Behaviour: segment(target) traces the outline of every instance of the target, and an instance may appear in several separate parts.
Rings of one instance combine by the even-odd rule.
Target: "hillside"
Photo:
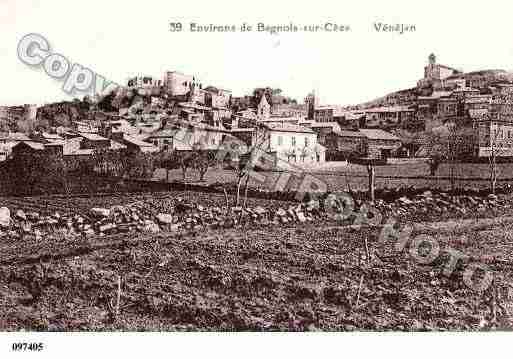
[[[456,74],[448,77],[449,80],[456,79],[464,79],[466,86],[476,88],[484,92],[489,91],[487,88],[499,84],[508,84],[513,83],[513,73],[500,69],[488,69]],[[396,91],[370,101],[359,104],[356,106],[361,109],[384,106],[403,105],[407,105],[407,106],[416,104],[416,97],[420,89],[418,87]]]
[[[415,104],[416,98],[416,88],[411,88],[390,93],[382,97],[363,103],[358,105],[359,108],[364,109],[368,108],[384,106],[405,105],[407,106]]]

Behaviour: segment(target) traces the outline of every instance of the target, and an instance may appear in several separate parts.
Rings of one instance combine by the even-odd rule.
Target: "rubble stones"
[[[109,209],[101,208],[92,208],[90,211],[93,216],[98,217],[109,217],[110,213],[110,211]]]
[[[0,226],[3,227],[9,227],[9,226],[11,223],[11,219],[10,210],[6,207],[1,207],[0,210]]]
[[[173,218],[171,214],[161,213],[157,215],[157,219],[159,223],[164,224],[172,224],[173,222]]]
[[[307,221],[307,219],[303,212],[296,212],[297,217],[299,222],[303,223]]]
[[[254,208],[254,211],[256,214],[261,216],[266,214],[267,212],[263,207],[259,206],[258,206]]]
[[[148,233],[156,233],[160,232],[160,228],[155,222],[148,220],[146,220],[145,219],[143,229],[142,227],[143,232]]]
[[[286,217],[287,213],[283,208],[279,208],[276,212],[276,215],[280,217]]]
[[[35,212],[28,212],[26,215],[28,220],[33,221],[38,221],[40,217],[39,213]]]
[[[196,203],[188,203],[182,199],[176,199],[172,206],[160,207],[155,208],[145,203],[137,203],[107,208],[94,207],[84,214],[77,213],[70,215],[55,213],[51,216],[44,216],[36,212],[24,212],[22,208],[0,208],[0,226],[5,237],[32,236],[39,240],[55,235],[72,237],[77,236],[111,235],[117,233],[128,233],[132,232],[157,233],[161,231],[173,232],[203,228],[227,228],[256,225],[261,226],[285,226],[314,221],[333,221],[333,211],[340,213],[346,208],[346,204],[337,199],[336,194],[329,194],[323,199],[313,199],[286,207],[213,207]],[[513,202],[510,197],[491,195],[483,197],[466,195],[453,196],[425,191],[424,193],[411,197],[404,196],[392,201],[378,199],[372,204],[355,198],[355,210],[380,214],[386,219],[390,217],[410,221],[441,216],[460,216],[478,214],[483,215],[491,210],[510,208]],[[351,225],[359,215],[339,216],[338,225]]]
[[[115,225],[111,223],[107,223],[102,225],[98,227],[99,232],[104,233],[112,230],[116,227]]]
[[[16,211],[15,216],[20,219],[24,221],[28,220],[27,219],[27,217],[24,211],[20,209]]]

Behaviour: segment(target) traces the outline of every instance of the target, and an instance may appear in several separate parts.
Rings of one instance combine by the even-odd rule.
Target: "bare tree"
[[[296,160],[296,152],[294,148],[289,148],[291,149],[287,149],[284,154],[287,156],[287,161],[290,162],[291,158],[295,160],[294,161]]]
[[[146,178],[151,178],[152,175],[155,168],[156,156],[150,153],[145,153],[140,152],[133,154],[128,154],[123,158],[125,163],[124,166],[124,173],[127,177]]]
[[[166,182],[170,181],[169,180],[169,170],[174,169],[180,168],[182,171],[182,178],[184,182],[187,180],[187,170],[191,167],[193,162],[191,153],[187,151],[181,151],[173,150],[171,151],[161,151],[157,156],[157,165],[162,168],[166,169]]]
[[[369,184],[369,198],[371,202],[375,202],[375,166],[374,162],[371,158],[367,163],[367,167]]]
[[[235,172],[236,178],[236,193],[235,206],[239,206],[240,202],[240,196],[243,183],[244,183],[244,187],[245,197],[247,197],[248,187],[251,171],[255,170],[256,161],[260,158],[262,153],[266,153],[265,148],[268,141],[267,130],[262,126],[256,124],[255,131],[251,146],[245,152],[240,148],[232,148],[230,162],[231,169]],[[231,143],[230,141],[229,146],[241,147],[243,143]]]
[[[475,131],[470,128],[458,128],[453,125],[447,125],[435,132],[428,135],[426,145],[427,149],[428,161],[431,176],[434,176],[440,164],[444,162],[448,164],[449,168],[449,176],[451,191],[454,191],[456,186],[456,168],[462,158],[472,155],[473,148],[475,141]]]
[[[215,165],[216,161],[215,154],[213,151],[206,150],[200,143],[196,143],[192,146],[192,150],[191,157],[192,155],[191,163],[192,167],[198,172],[200,181],[204,181],[205,176],[209,168]]]
[[[489,172],[489,176],[491,192],[495,195],[497,182],[499,174],[499,169],[497,165],[497,158],[504,156],[508,154],[508,152],[513,152],[513,140],[508,132],[508,136],[505,136],[504,130],[497,126],[492,123],[489,129],[489,149],[488,156]],[[492,126],[494,127],[492,132]]]
[[[312,151],[313,150],[309,147],[306,146],[302,148],[300,154],[302,162],[305,162],[305,159],[311,155]]]

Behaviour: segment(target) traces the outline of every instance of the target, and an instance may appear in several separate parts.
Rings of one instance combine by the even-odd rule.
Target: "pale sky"
[[[45,103],[69,98],[61,89],[62,82],[50,78],[41,67],[32,69],[17,58],[17,44],[27,33],[38,33],[48,39],[52,51],[62,54],[72,62],[86,66],[114,81],[124,84],[128,76],[139,74],[162,76],[165,70],[174,70],[195,75],[204,83],[232,90],[234,95],[249,94],[253,88],[265,86],[280,87],[286,95],[302,100],[311,89],[316,89],[322,104],[354,104],[370,100],[396,90],[413,87],[422,74],[430,52],[437,54],[438,62],[467,71],[492,68],[513,69],[513,6],[507,1],[365,1],[250,1],[118,1],[96,0],[82,1],[0,0],[0,59],[3,89],[0,93],[0,104]],[[346,33],[284,33],[277,35],[265,33],[226,33],[202,34],[188,32],[189,22],[240,25],[244,22],[255,25],[259,22],[275,25],[294,23],[298,25],[332,23],[347,24],[353,29]],[[415,24],[418,31],[401,35],[393,33],[378,33],[373,30],[374,22]],[[188,30],[178,33],[169,32],[168,22],[181,21]]]

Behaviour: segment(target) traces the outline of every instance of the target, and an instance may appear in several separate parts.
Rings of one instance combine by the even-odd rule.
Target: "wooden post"
[[[117,294],[116,301],[115,316],[116,320],[118,319],[120,311],[121,290],[121,277],[122,276],[118,275],[117,282]]]
[[[369,195],[370,201],[374,202],[375,198],[375,192],[374,194],[375,184],[375,168],[373,163],[372,162],[368,162],[367,166],[369,183]]]

